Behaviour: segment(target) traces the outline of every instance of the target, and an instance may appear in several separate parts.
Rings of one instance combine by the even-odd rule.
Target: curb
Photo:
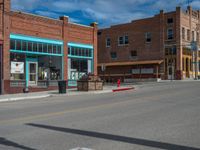
[[[112,92],[117,92],[130,90],[134,90],[136,88],[132,87],[129,87],[125,88],[113,89]]]
[[[14,98],[10,98],[0,99],[0,102],[9,102],[22,100],[29,99],[37,99],[49,97],[52,95],[44,95],[42,96],[30,96],[24,97]]]
[[[50,97],[57,97],[68,96],[72,96],[85,95],[98,94],[109,93],[123,91],[136,89],[133,87],[125,87],[127,88],[123,87],[125,88],[113,89],[102,91],[94,91],[89,93],[85,92],[87,93],[75,93],[59,94],[49,94],[37,96],[28,96],[20,97],[10,98],[6,98],[0,99],[0,103],[3,102],[11,102],[23,100],[32,99],[38,99]]]

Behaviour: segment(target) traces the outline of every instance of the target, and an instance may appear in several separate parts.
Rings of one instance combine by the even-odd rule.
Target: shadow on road
[[[162,142],[149,140],[136,138],[122,136],[109,134],[103,133],[94,132],[90,131],[87,131],[75,129],[65,128],[52,126],[46,125],[37,124],[29,123],[30,124],[26,124],[26,125],[34,127],[42,128],[46,129],[51,130],[62,132],[79,135],[103,139],[117,141],[131,144],[135,144],[139,145],[146,146],[154,148],[158,148],[168,150],[200,150],[200,148],[198,148],[186,146],[179,145]]]
[[[10,146],[11,147],[18,148],[24,150],[35,150],[37,149],[30,148],[16,143],[8,140],[4,138],[0,137],[0,145]]]

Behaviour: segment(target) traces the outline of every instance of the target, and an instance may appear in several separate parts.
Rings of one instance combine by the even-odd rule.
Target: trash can
[[[58,81],[58,84],[59,94],[65,94],[66,92],[66,81],[64,80],[60,81]]]

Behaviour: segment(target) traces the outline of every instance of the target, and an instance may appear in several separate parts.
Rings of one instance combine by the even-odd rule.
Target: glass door
[[[29,62],[29,71],[28,69],[29,73],[29,84],[30,86],[34,86],[35,85],[36,87],[37,83],[37,79],[38,81],[37,77],[37,73],[38,67],[37,62]]]

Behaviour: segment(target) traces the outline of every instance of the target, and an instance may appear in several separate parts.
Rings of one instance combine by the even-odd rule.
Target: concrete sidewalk
[[[114,91],[112,90],[118,88],[114,85],[109,85],[111,86],[104,86],[104,89],[101,91],[93,91],[85,92],[77,91],[77,89],[68,89],[66,94],[60,94],[59,95],[58,90],[52,91],[39,92],[29,93],[12,94],[6,95],[1,95],[0,98],[0,102],[8,102],[21,100],[32,99],[39,99],[49,97],[67,96],[84,95],[99,94],[106,93],[110,93]],[[130,85],[128,86],[122,86],[119,88],[124,88],[131,87]]]

